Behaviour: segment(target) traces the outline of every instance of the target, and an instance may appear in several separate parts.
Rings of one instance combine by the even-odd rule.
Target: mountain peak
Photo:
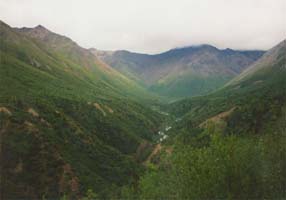
[[[48,30],[48,29],[41,25],[37,25],[37,26],[31,29],[32,30],[35,32],[44,33],[50,33],[52,32]]]
[[[19,31],[26,34],[30,35],[31,37],[43,39],[44,38],[51,34],[52,32],[43,26],[42,25],[38,25],[32,28],[25,27],[21,28],[15,28],[15,30]]]
[[[201,44],[197,45],[191,45],[179,47],[177,47],[168,51],[168,52],[177,51],[186,51],[201,50],[219,50],[216,47],[208,44]]]
[[[35,26],[34,29],[47,30],[45,27],[39,24],[40,25]]]
[[[233,52],[234,50],[230,48],[226,48],[225,51]]]

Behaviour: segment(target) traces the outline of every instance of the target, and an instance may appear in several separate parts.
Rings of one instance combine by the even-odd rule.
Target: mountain
[[[143,95],[150,99],[153,98],[144,89],[115,70],[105,63],[100,60],[95,56],[88,50],[81,47],[69,38],[52,32],[48,30],[44,27],[39,25],[34,28],[17,28],[13,30],[17,30],[16,31],[33,39],[35,39],[34,43],[45,43],[45,48],[50,49],[54,52],[58,54],[62,58],[64,58],[66,63],[64,63],[67,72],[69,63],[67,62],[72,62],[73,64],[81,66],[80,69],[84,72],[82,76],[85,80],[87,78],[91,81],[96,82],[100,84],[105,84],[111,86],[114,91],[118,92],[122,95],[127,96],[132,98],[137,94],[137,100],[142,98]],[[103,93],[105,94],[109,93],[102,86],[99,88],[103,89]],[[37,64],[36,60],[34,64]],[[95,64],[98,67],[94,67]],[[79,70],[77,69],[71,69],[74,70]],[[84,76],[90,76],[88,77],[83,77]]]
[[[0,21],[0,152],[1,167],[0,199],[285,199],[286,163],[286,39],[265,53],[261,51],[239,51],[228,49],[221,50],[209,45],[194,46],[174,49],[157,55],[138,54],[126,51],[102,51],[82,48],[68,37],[57,34],[40,25],[33,28],[13,28]],[[164,105],[155,92],[173,99],[189,96]]]
[[[163,142],[157,145],[157,151],[153,153],[150,170],[141,177],[139,183],[128,190],[126,198],[130,196],[134,199],[178,199],[285,199],[286,163],[286,39],[267,52],[247,69],[220,89],[208,95],[189,98],[172,103],[165,108],[171,114],[176,115],[176,119],[167,126],[172,128],[165,132],[169,137]]]
[[[110,51],[106,52],[94,49],[90,49],[97,57],[135,81],[146,87],[151,91],[161,95],[176,98],[190,96],[195,96],[208,93],[222,86],[228,81],[237,75],[255,61],[263,55],[264,51],[240,51],[229,49],[221,50],[209,45],[199,45],[173,49],[163,53],[154,55],[142,54],[134,53],[126,51]]]
[[[143,100],[146,104],[153,97],[140,86],[101,61],[86,49],[79,46],[70,39],[52,32],[40,25],[34,28],[12,28],[3,22],[0,22],[0,56],[1,60],[0,71],[0,115],[1,155],[1,191],[1,199],[57,199],[61,197],[79,199],[90,189],[97,193],[99,198],[111,198],[112,195],[116,195],[121,186],[136,180],[136,177],[144,170],[140,164],[144,151],[152,139],[162,119],[161,115],[153,111],[147,106],[142,105]],[[137,148],[141,149],[138,154]]]
[[[236,87],[239,86],[255,84],[265,84],[266,81],[271,81],[278,80],[281,78],[283,79],[286,67],[285,62],[286,43],[286,39],[271,49],[260,59],[250,67],[245,70],[238,76],[228,83],[227,86],[232,86]]]
[[[285,112],[286,92],[286,42],[285,40],[280,43],[268,51],[258,60],[245,70],[239,75],[229,82],[223,87],[215,92],[205,96],[186,99],[179,101],[173,103],[170,108],[177,116],[185,116],[186,121],[190,120],[196,124],[201,122],[207,118],[211,118],[221,113],[232,110],[232,115],[238,118],[236,122],[231,123],[235,127],[230,128],[233,130],[237,128],[242,132],[252,132],[257,133],[268,130],[266,127],[276,129],[272,122],[277,121],[283,123],[276,127],[280,127],[286,121],[283,118],[283,112]]]

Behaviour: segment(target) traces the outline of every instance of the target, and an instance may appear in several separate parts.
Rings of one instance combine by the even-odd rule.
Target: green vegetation
[[[233,77],[229,75],[217,76],[206,77],[195,74],[195,72],[189,71],[191,72],[186,72],[185,71],[183,75],[174,75],[170,77],[166,77],[163,79],[161,79],[155,84],[150,87],[149,90],[155,93],[174,99],[178,99],[178,97],[183,98],[181,97],[195,96],[200,95],[207,94],[219,88],[232,78]]]
[[[286,45],[285,41],[268,52],[255,64],[222,88],[211,94],[180,100],[167,105],[161,103],[161,99],[151,94],[133,80],[140,80],[137,76],[130,80],[98,59],[91,51],[80,47],[70,39],[51,32],[43,27],[14,29],[0,21],[0,119],[1,171],[1,199],[175,199],[285,199],[286,169],[286,64]],[[195,76],[188,80],[190,73],[180,79],[171,76],[161,80],[165,88],[152,88],[169,93],[177,92],[174,96],[187,92],[186,88],[190,83],[198,93],[211,92],[204,79],[197,80]],[[214,89],[232,76],[214,76],[207,80]],[[165,130],[169,137],[158,145],[157,141],[161,136],[157,134],[159,130]],[[170,56],[170,52],[160,55],[172,60],[179,56],[177,50],[175,56]],[[206,46],[208,50],[218,52],[214,48]],[[250,52],[250,58],[259,56]]]
[[[172,156],[163,158],[159,166],[153,168],[141,178],[136,190],[133,188],[123,192],[124,198],[135,199],[285,199],[286,161],[286,137],[285,133],[268,134],[258,138],[249,136],[222,136],[219,132],[213,131],[203,133],[205,139],[201,138],[203,136],[193,137],[189,144],[184,145],[180,144],[175,145],[175,151]]]
[[[151,165],[148,172],[140,179],[139,183],[122,191],[123,198],[130,199],[250,199],[286,199],[285,187],[286,177],[286,109],[285,80],[276,82],[275,89],[267,90],[265,88],[232,101],[225,99],[217,98],[207,99],[206,102],[200,101],[196,98],[187,104],[192,106],[191,112],[186,114],[184,118],[172,129],[171,138],[165,145],[171,146],[173,150],[171,156],[163,151],[159,154],[155,165]]]
[[[135,153],[142,142],[150,141],[162,120],[162,116],[147,107],[152,103],[156,103],[156,99],[134,83],[111,68],[101,63],[87,50],[83,49],[67,38],[52,33],[42,27],[38,27],[32,30],[16,30],[1,22],[0,33],[1,37],[0,54],[1,59],[0,72],[0,86],[1,160],[6,160],[1,165],[1,188],[4,199],[33,198],[33,199],[66,197],[67,199],[82,197],[88,189],[92,189],[100,198],[108,198],[116,194],[121,186],[130,183],[135,180],[144,169],[136,160],[142,159]],[[144,96],[141,100],[137,95]],[[142,106],[143,101],[147,106]]]
[[[285,64],[286,60],[286,42],[284,41],[268,52],[262,59],[223,88],[209,95],[187,99],[173,103],[166,108],[182,119],[172,128],[171,138],[164,144],[173,148],[172,154],[167,154],[163,151],[158,155],[160,161],[149,167],[149,171],[140,179],[139,183],[129,188],[124,188],[122,192],[124,198],[131,199],[253,199],[285,199],[286,167],[286,72]]]

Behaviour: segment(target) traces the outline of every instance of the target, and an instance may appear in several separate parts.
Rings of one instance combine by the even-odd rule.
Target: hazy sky
[[[32,27],[40,24],[57,33],[68,36],[82,46],[87,48],[92,47],[105,50],[125,49],[138,52],[156,53],[180,46],[184,46],[205,43],[211,44],[220,48],[224,48],[228,47],[236,49],[268,49],[282,40],[286,38],[286,0],[0,0],[0,19],[12,26],[20,27],[24,26],[28,27]]]

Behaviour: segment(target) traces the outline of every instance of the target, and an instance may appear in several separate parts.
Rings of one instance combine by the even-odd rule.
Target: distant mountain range
[[[241,51],[229,49],[221,49],[208,45],[193,46],[175,49],[156,55],[141,54],[124,51],[102,51],[94,49],[85,49],[69,38],[52,32],[41,25],[33,28],[13,28],[1,21],[0,22],[0,135],[1,184],[0,199],[80,199],[86,196],[90,199],[125,199],[135,199],[136,195],[142,195],[146,189],[147,196],[143,195],[141,199],[160,199],[171,190],[169,197],[185,200],[187,196],[176,196],[183,190],[175,188],[172,184],[185,184],[188,192],[189,184],[193,181],[188,175],[194,173],[194,181],[205,181],[210,183],[202,193],[209,190],[211,198],[214,190],[218,190],[223,197],[235,198],[238,191],[247,191],[246,197],[258,197],[249,195],[259,179],[267,189],[270,183],[269,196],[262,194],[261,199],[286,196],[283,192],[285,161],[281,157],[286,153],[279,145],[266,160],[260,159],[258,176],[248,176],[249,169],[256,170],[247,162],[257,155],[265,155],[272,146],[272,138],[280,133],[283,147],[286,127],[286,40],[266,52],[262,51]],[[228,135],[242,136],[239,140],[248,139],[259,142],[250,144],[257,144],[264,140],[271,146],[247,160],[240,166],[240,159],[252,151],[242,148],[243,156],[236,159],[237,167],[228,166],[233,160],[224,160],[231,152],[236,143],[229,143],[230,151],[220,146],[221,141],[229,141]],[[211,149],[204,160],[200,160],[206,149],[211,148],[212,139],[226,153],[218,159]],[[231,183],[239,182],[234,190],[225,191],[226,185],[230,186],[229,177],[222,179],[227,171],[233,172]],[[188,145],[191,149],[186,148],[181,161],[177,163],[177,150]],[[219,180],[224,180],[226,184],[220,188],[212,187]],[[165,141],[157,143],[162,129],[165,134]],[[189,163],[185,163],[191,155],[200,155]],[[186,181],[179,180],[177,175],[183,172]],[[194,171],[190,170],[197,161],[201,162]],[[276,161],[284,161],[284,165],[277,168]],[[169,169],[179,170],[170,177]],[[142,174],[150,174],[149,179],[142,179]],[[214,179],[217,171],[222,169],[218,179]],[[163,158],[167,160],[166,165],[159,165]],[[270,140],[259,137],[263,135],[269,136]],[[197,171],[205,175],[197,177]],[[216,140],[219,134],[223,140]],[[165,177],[172,179],[160,179],[161,175]],[[210,157],[216,162],[208,162]],[[235,169],[244,169],[243,173]],[[208,182],[210,176],[214,182]],[[221,168],[213,168],[218,164]],[[182,169],[180,165],[188,167]]]
[[[125,75],[134,80],[151,91],[160,95],[176,98],[206,94],[222,86],[228,81],[237,75],[262,56],[265,51],[252,50],[254,51],[243,51],[228,49],[221,50],[210,45],[200,45],[198,46],[192,46],[181,48],[172,49],[166,52],[160,54],[152,55],[135,53],[127,51],[102,51],[94,49],[89,50],[97,56],[97,57]]]

